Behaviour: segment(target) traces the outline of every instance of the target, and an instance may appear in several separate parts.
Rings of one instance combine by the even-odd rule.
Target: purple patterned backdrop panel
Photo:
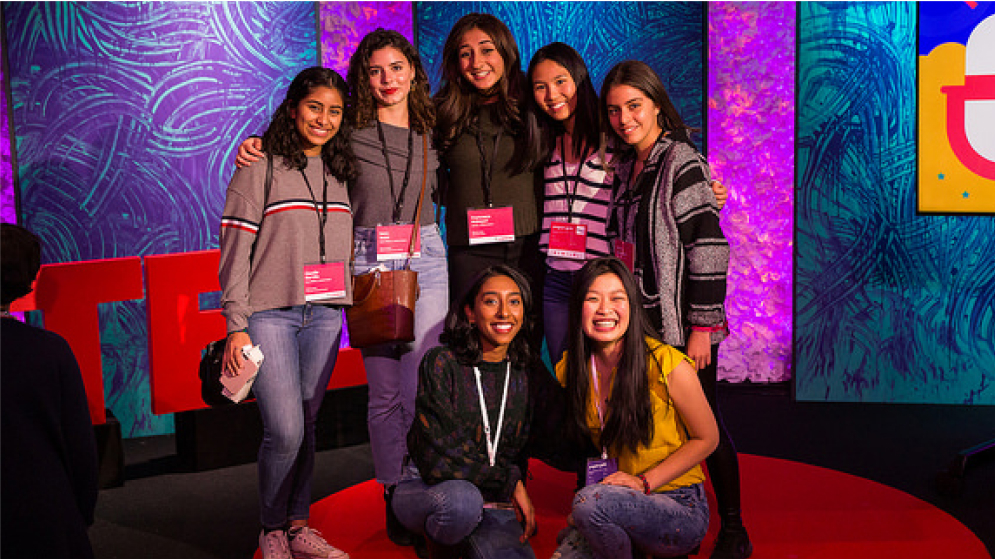
[[[0,222],[7,223],[17,223],[16,200],[13,182],[13,172],[9,116],[8,111],[6,76],[3,70],[4,65],[0,64]],[[0,62],[5,55],[5,46],[0,41]]]
[[[733,381],[786,381],[792,376],[792,257],[793,223],[795,51],[796,5],[790,2],[711,2],[709,6],[709,65],[708,158],[716,175],[728,186],[731,195],[722,213],[722,225],[732,247],[727,304],[732,336],[720,348],[719,377]]]
[[[321,37],[322,65],[335,70],[345,77],[348,67],[349,59],[362,39],[366,34],[379,28],[397,31],[413,42],[413,8],[411,2],[319,2]]]
[[[45,263],[216,249],[220,215],[237,144],[248,135],[262,130],[295,74],[318,61],[313,2],[149,2],[137,3],[83,2],[5,3],[4,10],[21,194],[25,225],[43,238]],[[145,304],[135,301],[100,305],[101,335],[106,402],[121,422],[125,437],[157,434],[171,429],[171,417],[152,417],[149,401]]]

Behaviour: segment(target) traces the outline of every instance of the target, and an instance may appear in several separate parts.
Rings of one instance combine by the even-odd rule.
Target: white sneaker
[[[307,526],[298,529],[292,528],[293,533],[288,537],[289,543],[290,551],[294,559],[349,559],[349,555],[345,552],[331,545],[323,538],[319,532]]]
[[[275,530],[270,532],[262,531],[259,537],[259,547],[262,553],[263,559],[293,559],[290,549],[286,532],[282,530]]]

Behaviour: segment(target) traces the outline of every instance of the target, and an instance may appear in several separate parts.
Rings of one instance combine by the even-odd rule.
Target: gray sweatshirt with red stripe
[[[246,328],[250,314],[258,311],[305,304],[304,265],[320,263],[320,214],[327,216],[324,229],[326,263],[341,263],[346,293],[344,297],[320,301],[323,305],[347,306],[352,304],[350,261],[352,250],[352,216],[346,185],[330,175],[323,176],[323,167],[320,157],[310,157],[304,172],[287,168],[282,157],[274,158],[272,186],[264,207],[264,188],[267,166],[265,158],[237,170],[229,183],[221,222],[219,278],[222,290],[221,304],[229,332]],[[323,209],[323,186],[328,195]]]

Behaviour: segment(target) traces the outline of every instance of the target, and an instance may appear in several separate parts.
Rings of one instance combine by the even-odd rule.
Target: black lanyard
[[[573,202],[575,198],[580,180],[582,171],[588,156],[589,151],[587,146],[582,152],[578,167],[577,174],[574,181],[572,190],[568,177],[566,165],[567,154],[566,151],[566,141],[564,136],[561,136],[561,158],[563,179],[565,184],[565,193],[567,197],[567,205],[568,209],[567,222],[571,224],[573,216]]]
[[[414,134],[413,130],[409,128],[407,150],[407,160],[405,172],[401,189],[399,193],[395,194],[395,185],[389,158],[387,145],[381,122],[377,120],[377,129],[387,170],[392,198],[394,203],[392,217],[394,223],[399,223],[404,204],[404,196],[409,183],[414,156],[413,151],[413,138]]]
[[[482,187],[484,192],[485,204],[489,208],[493,206],[491,185],[497,159],[499,146],[502,135],[502,128],[499,129],[494,141],[493,154],[490,163],[487,159],[484,144],[483,135],[479,125],[478,127],[476,137],[477,144],[480,155],[482,175]]]
[[[320,260],[321,264],[325,264],[326,260],[325,247],[325,227],[328,219],[327,196],[327,176],[325,172],[324,161],[322,163],[323,190],[322,205],[320,208],[304,169],[299,169],[310,193],[314,204],[315,210],[319,220],[319,232]]]

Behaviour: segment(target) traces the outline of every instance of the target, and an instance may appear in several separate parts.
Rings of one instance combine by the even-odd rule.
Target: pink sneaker
[[[307,526],[297,529],[292,529],[288,537],[290,550],[294,559],[349,559],[349,554],[331,545],[323,538],[319,532]]]
[[[286,532],[282,530],[276,530],[268,532],[261,532],[259,538],[259,547],[262,553],[263,559],[293,559],[290,549]]]

